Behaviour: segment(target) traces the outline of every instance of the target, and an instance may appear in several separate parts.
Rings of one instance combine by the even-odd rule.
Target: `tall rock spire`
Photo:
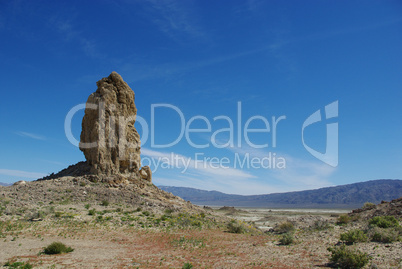
[[[128,176],[136,179],[143,178],[151,181],[150,168],[143,169],[140,174],[140,137],[134,125],[136,119],[137,111],[134,101],[136,96],[132,90],[119,74],[112,72],[109,77],[101,79],[97,83],[97,90],[89,96],[86,104],[85,113],[82,123],[82,129],[79,146],[91,168],[91,173],[99,175],[112,175],[119,174]]]

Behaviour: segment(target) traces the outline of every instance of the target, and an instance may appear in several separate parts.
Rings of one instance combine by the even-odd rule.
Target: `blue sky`
[[[83,154],[66,137],[64,125],[67,113],[75,106],[86,102],[88,95],[96,90],[96,81],[117,71],[134,91],[139,115],[148,125],[149,135],[154,110],[154,140],[156,144],[168,144],[180,136],[182,123],[177,109],[183,115],[185,126],[191,120],[190,129],[203,128],[204,132],[188,134],[192,143],[210,146],[196,149],[184,135],[175,145],[163,148],[152,146],[150,137],[142,146],[142,158],[146,164],[161,160],[165,167],[154,166],[154,184],[192,187],[229,193],[256,194],[310,189],[377,179],[400,179],[402,172],[402,5],[400,1],[93,1],[92,1],[4,1],[0,13],[0,72],[2,97],[0,103],[1,129],[0,182],[31,180],[59,170],[84,159]],[[302,143],[302,127],[307,118],[319,109],[323,119],[304,128],[304,143],[318,152],[326,153],[327,124],[337,124],[338,163],[332,166],[313,156]],[[248,167],[238,165],[247,157],[262,160],[270,155],[285,161],[286,168]],[[250,143],[269,146],[258,149],[248,144],[243,132],[248,119],[257,116],[247,127],[262,130],[268,121],[270,132],[248,133]],[[73,136],[79,138],[83,110],[74,115],[71,123]],[[325,106],[337,102],[337,117],[325,119]],[[277,123],[275,148],[273,144],[272,116],[277,119],[282,116],[287,117]],[[189,164],[187,170],[171,161],[172,156]],[[231,126],[222,116],[234,121],[233,132],[222,130]],[[215,160],[227,161],[223,166],[215,167]],[[235,141],[227,147],[213,146],[213,137],[219,146]],[[238,124],[239,105],[241,109],[240,137]],[[140,134],[144,135],[143,127],[136,124]],[[212,126],[206,131],[208,121]]]

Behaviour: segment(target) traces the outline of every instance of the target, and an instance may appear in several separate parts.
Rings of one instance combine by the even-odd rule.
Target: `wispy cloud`
[[[73,20],[69,19],[64,19],[55,17],[49,18],[49,24],[53,29],[59,33],[62,39],[66,42],[78,42],[83,52],[88,56],[92,58],[104,58],[101,53],[99,53],[97,49],[94,41],[85,36],[85,35],[79,27],[75,25]]]
[[[66,166],[66,164],[58,161],[53,160],[39,159],[37,160],[48,163],[57,165],[62,166]]]
[[[188,1],[181,1],[171,0],[163,1],[153,0],[149,0],[149,12],[151,13],[149,17],[152,22],[165,34],[177,42],[181,42],[181,39],[177,36],[183,34],[192,38],[201,39],[205,37],[204,33],[201,31],[195,22],[194,17],[195,17],[195,13],[190,6],[191,3]]]
[[[218,190],[226,193],[241,194],[259,194],[313,189],[334,185],[326,179],[334,172],[334,168],[324,164],[304,160],[292,157],[288,155],[280,155],[286,159],[286,169],[242,169],[234,167],[229,164],[227,168],[221,167],[214,167],[214,164],[207,161],[196,160],[189,157],[174,153],[162,152],[144,148],[142,149],[143,161],[147,158],[152,158],[156,162],[152,164],[159,167],[156,171],[154,180],[156,184],[190,187],[208,190]],[[256,157],[263,158],[268,156],[269,152],[259,149],[247,148],[231,148],[234,153],[241,155],[249,154],[251,158]],[[160,171],[163,170],[161,163],[163,163],[165,168],[170,167],[165,171]]]
[[[200,178],[193,175],[180,176],[172,177],[157,177],[152,181],[157,185],[174,186],[187,187],[211,191],[214,190],[230,194],[250,195],[257,194],[262,194],[284,192],[287,190],[276,186],[271,186],[263,182],[259,181],[255,179],[241,180],[237,180],[232,178],[212,177],[208,178]]]
[[[298,190],[314,189],[318,188],[331,186],[333,185],[327,178],[336,171],[336,169],[324,163],[317,161],[306,160],[294,157],[287,154],[282,154],[277,152],[273,152],[276,153],[276,157],[282,157],[286,162],[286,168],[282,169],[267,169],[267,176],[273,181],[286,185],[288,189],[293,191]],[[242,155],[249,154],[251,159],[253,157],[262,158],[269,156],[269,151],[265,149],[258,149],[243,145],[241,148],[233,147],[235,148],[229,148],[231,151]]]
[[[46,174],[37,172],[30,172],[18,170],[0,169],[0,174],[3,175],[17,177],[27,178],[32,179],[37,179],[46,176]]]
[[[256,47],[234,53],[209,58],[198,61],[186,62],[171,62],[163,63],[157,62],[153,63],[150,59],[138,61],[139,57],[134,61],[121,65],[121,67],[127,74],[136,74],[131,80],[131,82],[154,79],[167,78],[179,74],[183,74],[197,69],[216,65],[241,58],[246,57],[260,53],[268,53],[278,60],[277,67],[282,70],[286,70],[290,75],[298,72],[298,65],[296,61],[286,53],[282,52],[282,48],[291,45],[306,42],[313,42],[324,39],[371,30],[388,26],[393,24],[400,23],[400,19],[387,21],[380,22],[365,26],[359,27],[352,27],[344,29],[337,29],[330,31],[312,33],[308,35],[291,37],[283,36],[280,30],[275,39]],[[175,12],[180,13],[181,6],[174,1],[169,1],[165,3],[155,1],[151,1],[153,9],[164,14],[159,17],[155,15],[150,17],[157,17],[154,22],[160,26],[161,30],[172,37],[176,38],[177,32],[183,32],[185,28],[190,32],[191,27],[185,27],[186,23],[182,16],[172,16]],[[254,6],[259,4],[251,1],[250,5]],[[169,20],[177,20],[180,22],[174,23]],[[169,9],[177,10],[171,14]],[[192,33],[197,33],[197,30]]]
[[[276,157],[281,157],[285,159],[286,163],[286,168],[282,169],[255,169],[247,167],[234,166],[231,161],[226,167],[217,167],[211,162],[174,153],[163,152],[144,148],[142,150],[144,165],[148,165],[150,163],[153,168],[158,167],[155,174],[155,183],[162,185],[184,186],[208,190],[218,190],[226,193],[241,194],[259,194],[315,189],[334,185],[327,179],[336,169],[323,163],[293,157],[289,155],[276,153]],[[247,154],[252,158],[266,158],[270,152],[264,149],[256,149],[246,146],[239,148],[229,148],[231,152],[243,156]],[[155,161],[154,163],[150,162],[147,158]],[[229,159],[233,158],[228,155]],[[164,168],[168,168],[164,172]]]
[[[142,154],[153,159],[154,160],[153,164],[160,167],[162,163],[170,167],[180,169],[184,173],[195,173],[199,175],[210,176],[216,176],[238,178],[256,178],[252,175],[239,169],[232,168],[225,166],[221,166],[201,158],[197,160],[189,157],[174,153],[161,152],[143,148],[141,150]]]
[[[44,136],[28,132],[18,131],[17,130],[16,134],[23,137],[27,137],[38,140],[46,140],[46,137]]]
[[[296,190],[300,190],[315,189],[324,187],[333,186],[333,184],[327,178],[336,171],[336,168],[330,166],[324,163],[313,161],[309,161],[292,157],[288,155],[283,156],[286,160],[286,169],[279,169],[273,171],[273,176],[277,179],[281,181],[289,186],[291,186]]]
[[[174,76],[172,75],[183,74],[201,68],[212,66],[223,63],[243,57],[246,57],[261,52],[274,50],[278,45],[276,43],[268,46],[244,51],[237,53],[229,54],[198,61],[186,62],[169,62],[165,63],[155,62],[151,60],[138,60],[138,58],[130,62],[121,65],[121,68],[125,73],[133,75],[132,79],[128,78],[130,82],[136,82],[144,80],[167,78]]]

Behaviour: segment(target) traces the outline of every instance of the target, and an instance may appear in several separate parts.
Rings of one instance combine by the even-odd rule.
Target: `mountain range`
[[[397,198],[402,197],[402,180],[381,179],[369,181],[310,190],[260,195],[243,195],[227,194],[216,191],[208,191],[197,189],[184,187],[158,186],[159,188],[198,205],[217,206],[254,207],[275,208],[354,208],[361,207],[365,202],[369,202],[377,204],[383,201],[390,201]]]

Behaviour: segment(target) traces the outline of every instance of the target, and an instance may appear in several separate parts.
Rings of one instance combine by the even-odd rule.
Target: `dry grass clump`
[[[64,244],[60,242],[54,242],[44,248],[43,253],[46,254],[51,255],[64,253],[68,253],[73,251],[74,249],[70,247],[68,247]]]
[[[274,231],[279,234],[289,233],[294,231],[295,229],[295,228],[292,222],[288,221],[284,221],[275,227]]]

